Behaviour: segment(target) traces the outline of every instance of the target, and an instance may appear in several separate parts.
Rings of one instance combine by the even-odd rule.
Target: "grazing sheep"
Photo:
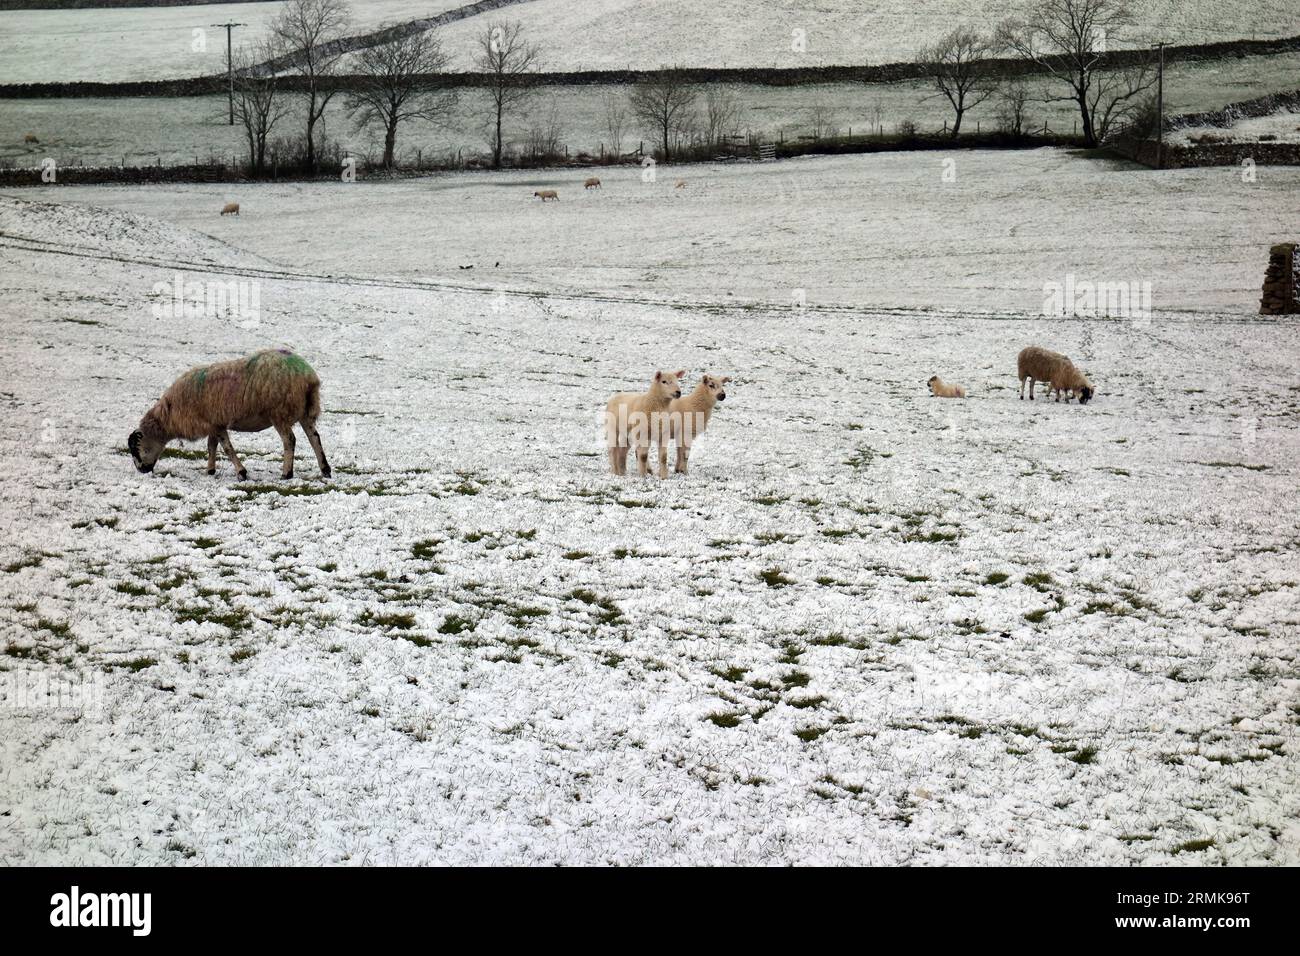
[[[1077,392],[1080,405],[1086,404],[1093,397],[1094,389],[1090,382],[1068,358],[1058,368],[1051,380],[1052,388],[1056,396],[1055,400],[1059,403],[1061,392],[1065,391],[1067,404]]]
[[[1020,398],[1024,399],[1024,384],[1026,379],[1030,381],[1029,398],[1033,401],[1035,381],[1049,384],[1049,395],[1054,387],[1057,392],[1057,402],[1061,390],[1080,390],[1080,404],[1086,404],[1093,394],[1093,388],[1065,355],[1036,346],[1030,346],[1020,352],[1017,359],[1018,375],[1020,382]],[[1067,384],[1057,385],[1058,380]]]
[[[680,380],[686,370],[674,372],[657,371],[648,391],[644,393],[618,393],[607,403],[604,422],[607,448],[612,472],[617,475],[626,475],[628,447],[636,447],[639,475],[647,476],[649,451],[652,440],[658,444],[659,478],[667,478],[667,447],[669,439],[669,406],[673,399],[681,397]]]
[[[143,473],[151,472],[166,445],[174,439],[192,440],[207,437],[207,474],[216,474],[216,446],[220,443],[242,481],[248,474],[234,449],[228,431],[257,432],[273,426],[282,438],[284,453],[282,478],[293,478],[295,437],[291,428],[299,423],[313,448],[322,476],[332,476],[315,424],[320,414],[320,380],[305,360],[287,349],[270,349],[239,359],[193,368],[176,380],[143,418],[138,429],[129,436],[128,443],[136,468]]]
[[[233,214],[238,216],[240,213],[240,207],[239,203],[232,202],[226,204],[222,209],[220,215],[224,216],[228,214]]]
[[[535,191],[534,196],[540,198],[543,203],[549,200],[558,201],[559,198],[556,190],[541,190],[539,191]]]
[[[687,474],[688,459],[693,440],[705,432],[716,403],[726,399],[725,385],[732,380],[727,376],[721,377],[705,374],[700,383],[689,395],[673,400],[669,406],[669,430],[676,447],[675,473]]]
[[[584,181],[584,189],[601,188],[601,180],[597,177],[590,177]]]
[[[677,180],[674,188],[679,189],[685,188],[687,184],[687,180]]]
[[[931,377],[927,383],[930,389],[932,397],[953,398],[965,398],[966,394],[965,389],[959,385],[951,385],[944,382],[938,375]]]
[[[35,134],[29,133],[24,135],[24,139],[23,140],[24,144],[39,144],[39,140]]]

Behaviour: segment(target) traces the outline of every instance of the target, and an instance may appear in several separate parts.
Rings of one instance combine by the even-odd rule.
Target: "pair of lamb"
[[[681,384],[685,369],[674,372],[657,371],[648,390],[643,393],[618,393],[607,404],[604,417],[605,437],[611,470],[614,475],[626,475],[628,451],[635,448],[639,475],[646,476],[649,470],[649,453],[652,442],[657,444],[660,479],[667,478],[667,448],[670,440],[676,443],[675,472],[685,474],[692,443],[707,427],[716,403],[726,399],[725,385],[732,380],[729,376],[704,375],[694,391],[683,398]]]

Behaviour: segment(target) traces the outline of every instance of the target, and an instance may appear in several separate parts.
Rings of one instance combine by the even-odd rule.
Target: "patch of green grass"
[[[1197,852],[1208,849],[1215,846],[1216,841],[1212,838],[1188,840],[1187,841],[1174,847],[1170,852],[1174,855],[1186,852]]]
[[[37,628],[48,632],[58,637],[67,637],[71,632],[71,628],[69,624],[65,622],[58,622],[43,618],[38,618],[37,624]]]
[[[189,542],[199,549],[208,550],[215,548],[222,543],[217,539],[201,536],[197,538],[193,539]]]
[[[1068,759],[1079,764],[1090,764],[1095,762],[1095,758],[1099,751],[1097,747],[1089,745],[1080,748],[1071,754]]]
[[[231,662],[238,663],[253,657],[257,653],[254,649],[248,648],[240,648],[230,653]]]
[[[26,568],[39,566],[44,558],[38,555],[28,555],[4,566],[3,569],[6,573],[15,573]]]
[[[1197,463],[1208,467],[1221,468],[1237,468],[1257,472],[1268,470],[1269,466],[1265,464],[1255,464],[1255,465],[1238,462],[1218,461]]]
[[[984,584],[989,585],[999,585],[1004,583],[1009,580],[1010,575],[1003,572],[992,572],[985,577]]]
[[[805,743],[814,741],[827,732],[830,728],[821,728],[812,727],[800,729],[793,732],[795,736]]]
[[[707,715],[706,719],[719,727],[726,728],[734,728],[740,724],[742,715],[732,713],[718,712]]]
[[[734,665],[724,668],[713,667],[709,671],[716,676],[731,682],[738,682],[742,680],[749,669],[739,666]]]
[[[843,634],[836,632],[819,636],[809,641],[809,643],[815,646],[842,646],[849,642]]]
[[[366,626],[375,626],[401,630],[409,630],[415,627],[415,614],[410,612],[384,612],[376,613],[368,609],[356,617],[356,623]]]
[[[1022,578],[1022,582],[1026,585],[1040,591],[1046,591],[1054,583],[1054,579],[1050,574],[1043,572],[1037,572],[1028,574]]]
[[[429,638],[420,634],[403,632],[395,635],[399,639],[405,640],[419,647],[430,647],[434,642]]]
[[[120,593],[126,594],[130,596],[141,596],[148,593],[148,588],[142,585],[132,582],[120,582],[114,586],[114,590]]]
[[[779,567],[773,567],[760,572],[758,576],[767,586],[774,588],[778,588],[790,585],[796,583],[793,579],[785,575]]]
[[[226,628],[232,632],[245,630],[251,626],[249,611],[236,606],[224,611],[207,604],[180,608],[175,611],[175,617],[178,622],[213,623]]]
[[[1031,623],[1039,623],[1043,621],[1047,615],[1053,609],[1049,608],[1041,608],[1025,613],[1023,616],[1025,620]]]
[[[598,610],[598,623],[609,625],[620,623],[624,620],[621,610],[612,599],[597,594],[589,589],[580,588],[570,592],[570,597]]]
[[[826,702],[827,697],[819,695],[806,697],[792,698],[786,701],[788,705],[797,709],[806,709],[815,708]]]
[[[765,506],[773,506],[785,502],[789,498],[777,496],[761,496],[753,499],[755,503]]]
[[[133,672],[138,672],[158,664],[156,658],[145,656],[140,657],[117,663],[113,666],[129,670]]]
[[[454,635],[473,631],[477,624],[474,620],[458,614],[450,614],[445,617],[438,630],[442,634]]]
[[[572,550],[563,553],[562,558],[569,560],[580,560],[591,556],[591,552],[579,550]]]

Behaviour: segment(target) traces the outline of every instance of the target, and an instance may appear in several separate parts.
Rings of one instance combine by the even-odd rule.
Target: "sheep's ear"
[[[725,385],[725,384],[729,383],[732,379],[728,376],[724,376],[721,380],[721,383]]]
[[[686,370],[680,369],[675,373],[676,377],[680,379],[686,375]]]
[[[655,382],[662,381],[664,377],[664,373],[660,370],[657,370],[655,374]]]
[[[128,447],[131,453],[134,457],[138,457],[138,451],[140,442],[143,436],[142,432],[137,429],[131,433],[128,439]]]

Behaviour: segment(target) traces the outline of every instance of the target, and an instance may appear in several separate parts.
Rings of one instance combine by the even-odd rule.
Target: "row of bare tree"
[[[1023,79],[1000,80],[991,59],[1008,52],[1033,64],[1052,81],[1044,86],[1043,102],[1072,102],[1078,106],[1083,141],[1094,147],[1139,113],[1156,76],[1149,63],[1103,68],[1108,47],[1120,46],[1136,22],[1125,0],[1036,0],[1023,17],[1005,21],[988,34],[963,25],[918,53],[938,95],[946,98],[954,113],[950,134],[957,137],[966,113],[996,95],[1002,99],[1002,128],[1021,133],[1031,92]],[[252,171],[266,170],[270,137],[300,102],[304,119],[300,162],[310,173],[319,170],[318,126],[338,88],[328,79],[340,72],[345,56],[339,43],[350,20],[346,0],[287,0],[264,42],[245,50],[235,80],[235,114],[245,130]],[[399,128],[411,121],[439,122],[456,105],[457,91],[437,81],[450,62],[434,29],[395,33],[393,40],[355,52],[346,67],[354,80],[342,97],[355,127],[380,130],[384,137],[383,166],[394,166]],[[713,148],[739,132],[742,111],[735,95],[721,87],[702,90],[683,69],[664,69],[644,76],[625,98],[607,93],[604,103],[606,129],[616,154],[633,119],[640,129],[652,132],[662,159],[669,160],[685,146]],[[508,119],[520,112],[535,89],[526,78],[540,68],[541,52],[517,23],[491,23],[475,38],[474,62],[487,94],[488,114],[483,126],[494,169],[502,165]],[[534,119],[525,144],[534,157],[550,155],[558,148],[558,112],[553,108],[549,117]],[[281,75],[257,66],[286,55],[299,81],[292,96],[285,93]],[[819,111],[817,136],[828,122]]]
[[[1120,48],[1136,21],[1125,0],[1037,0],[1025,16],[1005,20],[988,35],[963,25],[918,53],[918,61],[926,66],[937,95],[947,99],[955,114],[950,136],[957,137],[966,112],[999,93],[1003,100],[1004,125],[1022,132],[1023,114],[1030,94],[1022,79],[1004,85],[992,72],[991,57],[1009,52],[1035,64],[1053,80],[1042,97],[1044,102],[1073,102],[1080,112],[1080,130],[1087,146],[1096,146],[1141,114],[1157,77],[1150,56],[1129,66],[1102,68],[1108,48]]]

